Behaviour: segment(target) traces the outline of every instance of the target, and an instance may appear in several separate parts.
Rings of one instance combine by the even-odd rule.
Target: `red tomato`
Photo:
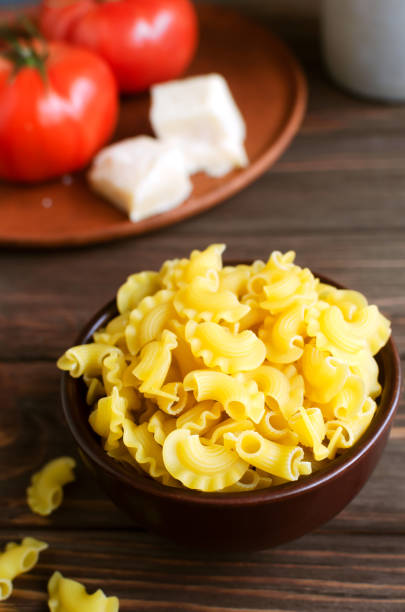
[[[20,66],[15,75],[16,66],[10,58],[0,57],[0,177],[20,181],[36,181],[46,179],[79,169],[87,164],[98,149],[109,139],[115,126],[118,112],[118,94],[115,80],[108,65],[100,58],[87,50],[73,47],[64,43],[49,43],[42,71],[37,67]],[[27,49],[35,49],[30,45],[24,44]]]
[[[192,3],[188,0],[116,0],[112,1],[88,0],[44,0],[40,17],[40,26],[44,36],[50,39],[64,40],[84,46],[98,53],[109,63],[118,81],[120,89],[127,92],[143,91],[154,83],[176,78],[187,68],[195,51],[197,39],[197,19]]]

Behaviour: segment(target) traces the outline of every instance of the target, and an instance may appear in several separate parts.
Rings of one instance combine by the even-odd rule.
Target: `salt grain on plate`
[[[44,208],[51,208],[53,205],[53,201],[51,198],[47,197],[46,197],[42,199],[41,204]]]
[[[63,185],[68,186],[72,185],[73,181],[73,177],[71,175],[67,174],[66,174],[62,176],[61,181]]]

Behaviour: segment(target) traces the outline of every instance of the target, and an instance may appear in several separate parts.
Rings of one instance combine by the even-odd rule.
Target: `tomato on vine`
[[[32,28],[25,27],[23,32],[3,28],[0,34],[1,41],[0,54],[0,178],[16,181],[31,182],[44,180],[84,167],[110,137],[115,127],[118,111],[118,95],[116,82],[110,68],[101,58],[87,50],[56,42],[48,43],[33,33]]]
[[[198,33],[196,14],[191,0],[43,0],[40,16],[40,26],[43,33],[49,39],[66,41],[83,46],[97,53],[109,63],[117,79],[121,91],[132,92],[145,90],[154,83],[173,79],[181,75],[190,63],[196,48]]]

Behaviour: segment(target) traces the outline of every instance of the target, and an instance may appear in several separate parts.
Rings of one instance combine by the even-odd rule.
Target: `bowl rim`
[[[390,427],[397,408],[401,387],[402,379],[399,354],[391,333],[389,340],[377,355],[384,351],[390,354],[393,369],[391,376],[393,383],[387,392],[382,391],[380,398],[384,397],[384,404],[379,406],[379,410],[366,431],[354,445],[323,468],[306,477],[271,488],[254,491],[225,493],[217,492],[209,493],[183,488],[170,487],[162,484],[145,475],[137,473],[134,468],[129,474],[129,469],[107,455],[86,419],[82,419],[83,423],[77,423],[72,414],[70,398],[71,393],[81,395],[80,387],[83,383],[81,378],[72,378],[68,372],[63,372],[61,378],[61,392],[64,417],[70,431],[78,447],[101,469],[131,488],[134,492],[139,491],[150,495],[188,504],[224,507],[229,506],[245,506],[263,503],[267,504],[291,498],[324,486],[347,471],[365,455],[374,444]],[[115,297],[99,310],[85,325],[76,339],[75,345],[89,342],[93,333],[118,314]],[[347,289],[343,285],[323,275],[313,272],[316,278],[339,289]],[[235,265],[236,262],[223,262],[227,265]]]

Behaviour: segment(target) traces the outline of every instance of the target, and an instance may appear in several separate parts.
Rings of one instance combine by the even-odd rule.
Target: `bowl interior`
[[[382,393],[378,399],[377,411],[370,425],[364,434],[353,446],[313,474],[301,478],[297,481],[283,484],[273,488],[241,493],[207,493],[165,486],[145,475],[139,473],[129,465],[122,464],[109,457],[100,444],[99,436],[93,431],[88,422],[90,409],[85,400],[87,388],[81,379],[74,379],[65,371],[62,376],[62,400],[65,418],[77,444],[98,466],[134,490],[141,490],[160,496],[182,499],[189,503],[225,505],[246,504],[275,500],[300,494],[338,476],[367,452],[377,438],[384,434],[391,424],[397,406],[401,384],[401,376],[399,356],[392,336],[376,357],[379,368],[379,381],[382,387]],[[93,317],[78,336],[76,345],[91,342],[93,333],[118,314],[115,301],[113,299]],[[339,288],[344,288],[328,278],[318,275],[321,281]]]

